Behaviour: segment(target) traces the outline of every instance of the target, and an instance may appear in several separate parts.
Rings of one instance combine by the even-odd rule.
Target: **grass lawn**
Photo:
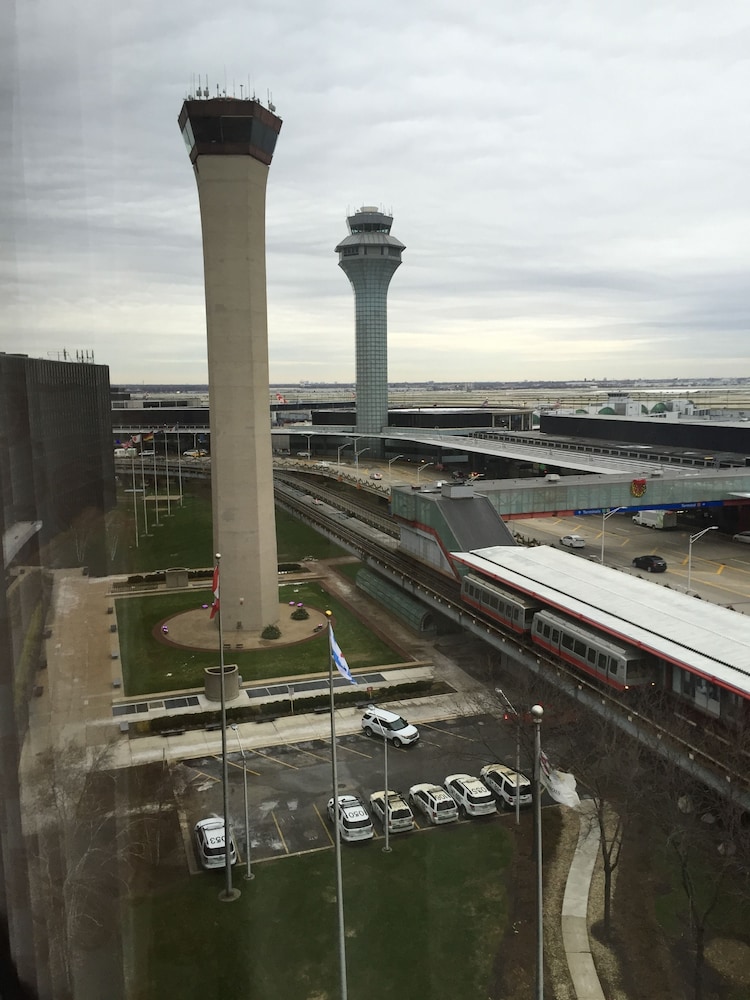
[[[218,663],[218,633],[216,651],[194,651],[167,646],[152,634],[162,621],[172,615],[211,603],[210,589],[187,592],[120,598],[115,601],[125,695],[131,696],[203,686],[203,669]],[[378,638],[317,582],[282,584],[279,591],[281,601],[294,599],[321,610],[333,610],[337,640],[351,668],[370,667],[396,662],[399,658],[390,646]],[[244,681],[328,671],[327,633],[322,633],[295,644],[250,651],[232,650],[228,662],[237,663]]]
[[[135,547],[132,499],[122,495],[119,503],[117,528],[119,539],[110,568],[111,573],[147,572],[177,566],[192,568],[210,567],[213,563],[212,518],[210,490],[203,490],[183,497],[184,505],[172,503],[172,517],[166,517],[163,510],[160,515],[161,527],[153,527],[150,520],[150,537],[139,536],[139,547]],[[346,552],[278,507],[275,512],[278,556],[278,562],[298,561],[305,558],[324,559],[347,555]]]
[[[392,840],[392,854],[381,852],[382,840],[363,845],[342,845],[348,984],[351,998],[428,997],[432,1000],[473,1000],[486,996],[494,957],[504,934],[508,916],[504,871],[511,862],[511,841],[503,826],[495,821],[427,831]],[[338,943],[333,850],[256,865],[254,882],[245,884],[238,870],[234,879],[242,894],[238,901],[226,904],[217,898],[225,880],[223,871],[182,878],[179,886],[133,901],[129,923],[135,940],[125,948],[130,951],[134,1000],[155,1000],[166,996],[189,1000],[210,997],[241,997],[245,1000],[305,1000],[339,997]]]

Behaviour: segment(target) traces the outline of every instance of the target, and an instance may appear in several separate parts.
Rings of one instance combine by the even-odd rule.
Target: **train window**
[[[572,650],[573,648],[573,639],[569,636],[564,634],[562,637],[561,644],[564,648]]]
[[[494,609],[497,610],[498,608],[498,600],[496,596],[490,595],[488,604]]]
[[[613,676],[618,676],[621,671],[621,663],[617,660],[613,658],[610,658],[609,673]]]
[[[596,665],[596,652],[593,648],[589,648],[587,652],[587,659],[592,665]]]
[[[559,643],[559,638],[560,634],[558,630],[554,629],[552,632],[552,643],[555,644]]]
[[[584,642],[580,640],[575,640],[574,647],[574,651],[577,655],[583,659],[586,655],[586,646]]]
[[[519,612],[517,608],[514,608],[513,611],[512,616],[513,620],[518,621],[519,617]]]
[[[607,668],[607,656],[602,653],[598,653],[598,669],[603,672],[606,672]]]

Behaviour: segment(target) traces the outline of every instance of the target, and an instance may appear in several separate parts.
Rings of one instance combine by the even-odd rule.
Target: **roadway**
[[[648,578],[653,582],[684,592],[688,592],[689,537],[699,532],[701,528],[659,530],[635,525],[630,514],[608,516],[604,525],[604,561],[606,565]],[[732,607],[744,613],[750,613],[750,546],[743,546],[717,531],[709,531],[693,543],[690,564],[690,592],[714,603]],[[585,537],[585,549],[568,549],[574,556],[600,561],[602,546],[602,517],[597,515],[579,517],[516,519],[509,523],[515,533],[542,543],[560,547],[560,537],[574,533]],[[666,560],[668,569],[665,573],[651,574],[632,568],[632,558],[644,554],[658,554]]]
[[[689,536],[696,534],[701,528],[658,530],[633,524],[631,514],[615,514],[607,517],[604,527],[604,561],[606,565],[649,578],[653,582],[687,592]],[[717,531],[710,531],[693,543],[690,572],[690,591],[711,602],[750,614],[750,546],[743,546]],[[514,519],[508,522],[513,532],[526,538],[560,547],[560,537],[574,533],[584,536],[587,545],[583,550],[566,549],[575,556],[599,561],[601,557],[602,519],[600,514],[574,517],[545,517]],[[442,474],[426,467],[418,476],[416,467],[407,465],[392,469],[382,468],[383,480],[375,482],[370,481],[368,469],[358,472],[345,466],[341,471],[349,484],[356,486],[358,479],[374,492],[386,492],[390,485],[432,486]],[[361,516],[359,500],[363,491],[353,495],[351,504],[347,504],[348,490],[330,491],[324,476],[305,486],[297,478],[296,487],[340,509],[346,505],[355,518]],[[652,575],[632,567],[632,558],[644,554],[659,554],[668,562],[667,572]],[[311,462],[303,466],[311,473],[321,473]],[[300,463],[289,463],[288,471],[294,466],[299,469]]]

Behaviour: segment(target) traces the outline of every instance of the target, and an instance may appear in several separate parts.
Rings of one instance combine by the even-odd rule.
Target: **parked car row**
[[[390,789],[373,792],[369,799],[370,810],[384,830],[387,821],[389,833],[409,832],[415,825],[414,811],[418,811],[434,826],[456,821],[460,818],[488,816],[496,813],[499,806],[515,807],[517,793],[521,807],[531,805],[531,783],[528,777],[501,763],[491,763],[482,768],[480,777],[462,773],[448,775],[442,785],[430,782],[417,783],[410,787],[407,795]],[[363,799],[357,794],[338,795],[337,805],[332,796],[327,802],[327,815],[332,824],[338,821],[340,838],[348,843],[372,839],[374,832],[372,820]]]

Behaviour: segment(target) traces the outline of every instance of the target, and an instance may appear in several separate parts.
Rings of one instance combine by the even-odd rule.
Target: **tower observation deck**
[[[351,282],[355,298],[356,380],[356,429],[358,434],[379,433],[388,423],[387,362],[387,293],[392,276],[400,264],[405,245],[390,235],[392,217],[381,212],[377,207],[365,206],[347,219],[350,234],[336,247],[340,266]],[[374,439],[370,449],[373,458],[379,453],[382,443]]]
[[[266,285],[265,196],[268,172],[282,120],[256,100],[220,96],[209,99],[207,88],[204,99],[187,98],[177,119],[192,163],[198,189],[203,245],[212,462],[211,468],[214,551],[221,553],[221,611],[226,622],[237,629],[258,630],[279,618],[277,560],[270,423]]]

